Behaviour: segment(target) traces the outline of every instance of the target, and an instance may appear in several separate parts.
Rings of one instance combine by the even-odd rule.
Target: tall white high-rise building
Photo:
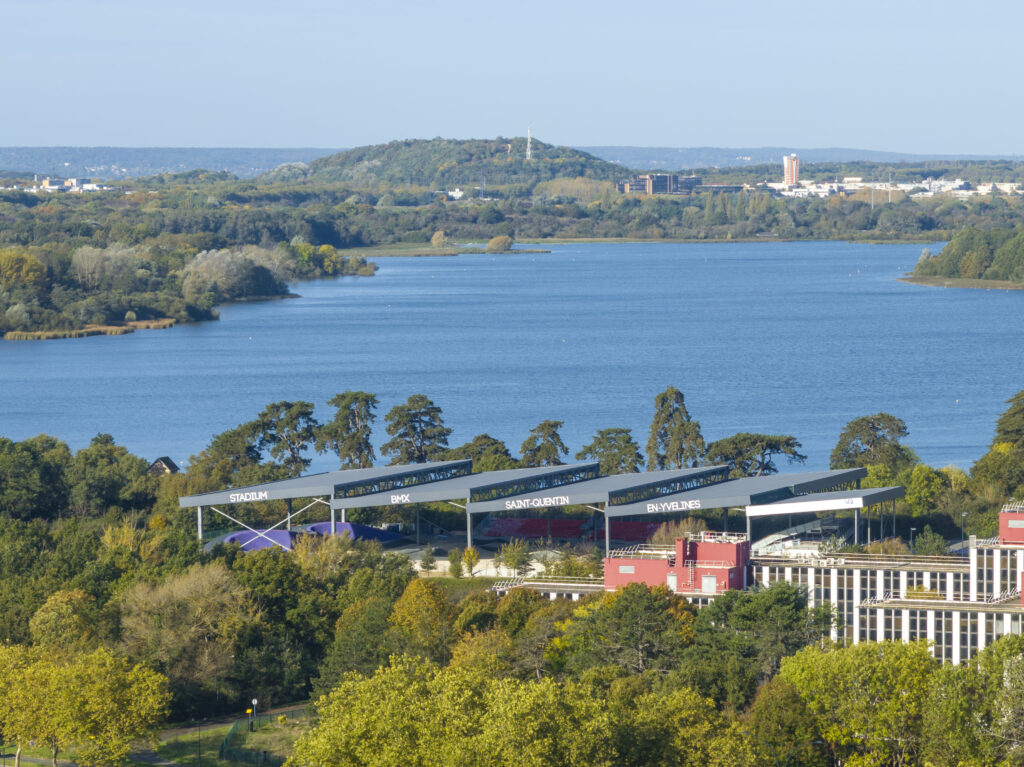
[[[783,157],[784,173],[784,184],[788,186],[796,186],[799,182],[799,158],[794,153]]]

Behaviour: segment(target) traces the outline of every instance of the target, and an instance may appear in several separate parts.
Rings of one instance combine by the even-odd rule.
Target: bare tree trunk
[[[21,763],[20,761],[21,757],[22,747],[19,741],[15,754],[15,761],[14,763],[15,767],[20,767]]]

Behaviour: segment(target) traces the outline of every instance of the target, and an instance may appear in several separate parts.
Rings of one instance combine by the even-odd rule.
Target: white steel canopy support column
[[[198,505],[197,510],[197,524],[198,538],[200,542],[203,540],[203,507]]]
[[[604,509],[600,507],[584,504],[584,507],[594,512],[599,512],[604,516],[605,528],[605,557],[607,558],[610,553],[610,521]]]
[[[452,501],[445,501],[450,505],[454,506],[466,512],[466,547],[467,549],[472,547],[472,515],[467,511],[465,505],[461,505]],[[419,529],[419,519],[417,516],[417,533]]]

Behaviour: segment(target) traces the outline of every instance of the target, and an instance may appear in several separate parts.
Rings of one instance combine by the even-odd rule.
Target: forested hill
[[[533,139],[531,160],[526,159],[526,138],[499,138],[491,140],[412,139],[356,148],[315,160],[304,169],[293,166],[276,170],[264,176],[269,182],[285,178],[318,182],[344,182],[363,187],[372,187],[382,183],[435,188],[524,185],[530,187],[540,182],[560,177],[615,181],[629,174],[626,168],[569,147],[558,147]]]

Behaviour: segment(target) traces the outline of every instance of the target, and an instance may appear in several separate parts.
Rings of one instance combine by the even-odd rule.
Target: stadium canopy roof
[[[472,514],[565,506],[604,504],[606,547],[609,543],[609,519],[613,517],[642,516],[741,506],[756,509],[755,514],[784,513],[818,510],[806,504],[841,504],[838,508],[861,508],[857,503],[869,505],[886,492],[902,494],[902,487],[850,492],[867,473],[861,468],[728,479],[728,466],[718,466],[601,476],[597,462],[473,473],[471,461],[462,460],[335,471],[181,497],[180,507],[197,507],[199,535],[201,539],[204,507],[263,537],[317,503],[330,506],[332,530],[339,509],[344,523],[346,509],[437,502],[446,502],[466,510],[467,545],[472,545]],[[257,531],[214,506],[268,501],[288,500],[289,514],[268,531]],[[313,499],[311,503],[293,514],[290,504],[294,499]],[[779,506],[777,513],[759,510]]]
[[[334,497],[336,493],[352,493],[363,487],[368,493],[469,475],[471,471],[471,460],[460,460],[428,463],[332,471],[194,495],[179,497],[180,507],[193,507],[217,504],[227,504],[320,497]]]
[[[527,492],[490,499],[471,500],[466,509],[467,513],[484,513],[577,505],[591,505],[599,503],[609,505],[662,497],[723,480],[727,477],[729,469],[726,465],[705,467],[611,475],[557,487],[554,492]]]
[[[265,534],[282,525],[290,526],[291,520],[316,503],[329,504],[331,512],[331,529],[335,529],[336,511],[341,510],[343,523],[346,509],[434,502],[446,502],[464,508],[454,501],[482,502],[516,494],[541,491],[599,477],[599,464],[595,462],[507,470],[472,474],[471,460],[452,461],[335,471],[193,495],[178,498],[180,507],[197,507],[198,534],[202,538],[204,507],[268,540]],[[289,514],[267,531],[258,531],[213,505],[261,502],[272,500],[288,500]],[[300,499],[315,499],[297,512],[291,512],[291,500]],[[467,545],[471,545],[471,517],[467,513]]]
[[[599,473],[598,462],[581,463],[495,471],[461,475],[443,480],[400,487],[374,489],[370,483],[343,487],[335,492],[332,502],[333,507],[348,509],[390,505],[467,500],[469,504],[490,501],[521,493],[540,492],[598,478]]]
[[[701,509],[710,509],[770,503],[800,495],[838,488],[856,483],[867,474],[863,468],[737,478],[718,483],[698,487],[660,498],[610,506],[604,510],[609,517],[673,513]]]

